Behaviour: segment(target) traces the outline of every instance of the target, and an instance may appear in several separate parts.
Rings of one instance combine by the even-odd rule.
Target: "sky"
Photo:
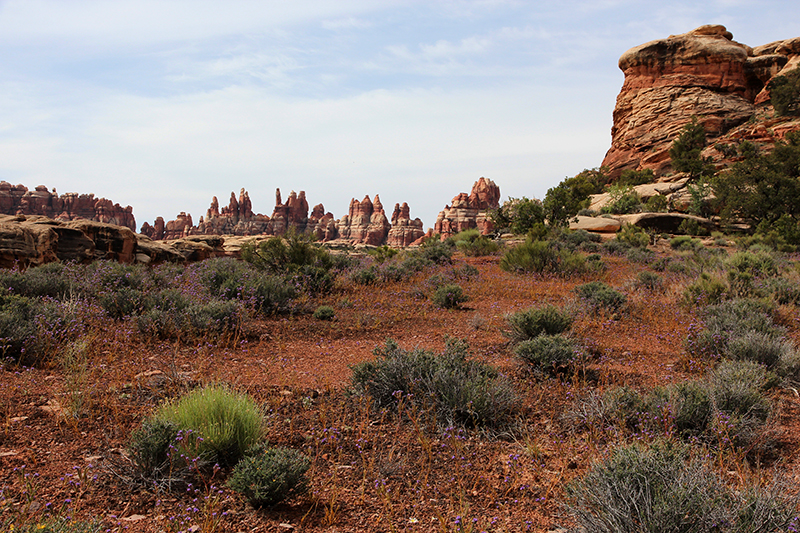
[[[483,175],[498,183],[503,197],[544,197],[547,189],[587,168],[598,167],[610,145],[613,107],[623,79],[617,60],[629,48],[708,24],[724,24],[739,42],[755,46],[800,35],[800,13],[795,0],[625,1],[391,0],[0,0],[0,180],[65,192],[91,193],[133,207],[138,227],[162,215],[168,221],[184,210],[197,223],[216,195],[225,206],[232,191],[248,190],[255,212],[271,215],[279,187],[285,200],[291,190],[304,190],[311,206],[322,203],[337,219],[346,214],[351,198],[379,195],[389,217],[395,203],[408,202],[412,215],[431,227],[443,206]]]

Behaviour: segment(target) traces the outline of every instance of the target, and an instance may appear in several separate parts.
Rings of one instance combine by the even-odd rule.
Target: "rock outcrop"
[[[402,206],[396,203],[391,219],[391,227],[388,233],[386,244],[391,247],[398,248],[407,247],[421,238],[425,236],[425,232],[422,221],[418,218],[412,220],[410,217],[410,209],[407,203],[403,202]]]
[[[450,205],[445,206],[444,210],[439,213],[434,228],[434,232],[439,234],[443,239],[468,229],[478,228],[482,234],[489,234],[494,229],[487,215],[489,210],[499,208],[500,192],[499,188],[492,180],[481,177],[473,186],[470,194],[462,193],[454,197]]]
[[[370,201],[369,196],[365,196],[364,200],[359,201],[353,198],[350,203],[348,215],[343,216],[336,224],[337,239],[350,241],[355,244],[364,244],[378,246],[385,243],[390,229],[390,224],[386,216],[378,195],[376,195],[374,201]]]
[[[135,231],[136,225],[132,206],[123,207],[105,198],[95,198],[94,194],[86,194],[68,193],[59,196],[54,189],[51,193],[44,185],[39,185],[32,191],[22,185],[13,185],[5,181],[0,181],[0,214],[29,216],[34,215],[42,216],[57,220],[69,221],[81,219],[90,220],[103,223],[123,226]]]
[[[687,33],[653,41],[630,49],[619,59],[619,66],[626,76],[617,99],[612,130],[612,144],[603,162],[614,178],[627,169],[653,169],[657,175],[667,173],[670,169],[669,148],[684,126],[695,116],[705,128],[711,145],[740,126],[739,139],[747,138],[747,123],[757,115],[759,105],[768,105],[769,97],[766,86],[774,76],[800,65],[800,37],[755,48],[736,42],[724,26],[708,24]],[[756,128],[752,134],[768,137],[774,142],[774,135]]]

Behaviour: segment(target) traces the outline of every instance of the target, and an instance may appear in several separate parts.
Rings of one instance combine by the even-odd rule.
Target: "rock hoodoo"
[[[387,241],[387,245],[392,247],[399,248],[406,247],[425,236],[422,221],[418,218],[412,220],[410,217],[410,210],[408,204],[404,202],[402,205],[396,203],[391,219],[391,228],[388,233]]]
[[[350,203],[348,215],[343,216],[336,224],[337,232],[337,238],[355,243],[378,246],[385,243],[390,229],[390,224],[386,216],[378,195],[376,195],[374,201],[370,201],[369,196],[365,196],[364,200],[359,201],[353,198]]]
[[[434,228],[434,232],[440,234],[443,239],[468,229],[478,228],[482,234],[489,234],[493,229],[491,222],[487,217],[488,211],[499,207],[500,193],[499,187],[491,180],[482,177],[474,184],[470,194],[462,193],[453,198],[451,205],[445,206],[444,210],[439,213]]]
[[[612,144],[603,162],[613,176],[618,176],[626,169],[653,169],[657,175],[670,170],[669,148],[684,126],[696,116],[703,125],[711,143],[740,126],[739,139],[751,135],[770,136],[773,143],[781,128],[770,134],[763,128],[748,128],[748,121],[757,114],[757,105],[768,103],[769,97],[766,86],[773,77],[800,65],[800,38],[779,41],[755,48],[734,41],[731,33],[722,25],[707,25],[681,35],[675,35],[640,45],[625,52],[619,60],[619,66],[626,76],[617,99],[612,130]]]
[[[51,193],[45,186],[39,185],[32,191],[22,185],[13,185],[5,181],[0,181],[0,214],[15,215],[35,215],[47,217],[55,220],[66,221],[82,219],[123,226],[135,231],[136,225],[132,206],[122,207],[105,198],[95,198],[94,194],[86,194],[68,193],[59,196],[54,189]]]

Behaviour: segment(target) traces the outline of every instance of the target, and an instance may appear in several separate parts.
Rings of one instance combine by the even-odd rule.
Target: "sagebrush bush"
[[[263,429],[263,418],[260,407],[248,395],[235,392],[225,386],[213,385],[192,391],[175,401],[164,404],[155,413],[152,420],[154,424],[158,421],[176,426],[180,430],[191,430],[197,438],[183,443],[181,453],[190,457],[201,457],[205,460],[225,465],[235,464],[249,447],[260,441]]]
[[[421,409],[432,412],[443,426],[453,425],[501,429],[512,423],[519,403],[519,399],[508,379],[497,372],[493,367],[467,357],[468,347],[465,342],[448,339],[444,353],[440,355],[421,349],[406,350],[399,347],[396,342],[389,340],[384,347],[377,347],[375,351],[376,359],[352,366],[352,386],[357,393],[369,395],[377,407],[396,408],[399,401],[411,401]]]
[[[264,449],[254,454],[247,456],[237,463],[228,480],[227,485],[233,490],[243,495],[253,507],[258,508],[275,505],[293,495],[299,495],[307,490],[307,479],[306,474],[310,467],[311,461],[301,453],[293,449],[277,447]]]
[[[506,319],[511,329],[504,333],[515,342],[519,342],[531,339],[541,334],[555,335],[564,332],[572,326],[573,316],[553,305],[547,305],[539,308],[533,308],[506,315]]]
[[[574,289],[578,296],[594,308],[598,309],[602,308],[614,312],[619,312],[627,300],[625,295],[614,289],[605,283],[600,281],[593,281],[578,286]]]
[[[477,229],[471,229],[460,232],[451,238],[455,244],[456,248],[466,256],[485,256],[495,254],[500,248],[500,244],[486,236],[480,234]]]
[[[643,271],[639,273],[634,281],[634,286],[645,289],[645,290],[654,291],[663,287],[663,277],[655,273],[648,271]]]
[[[635,248],[642,248],[650,244],[650,237],[646,230],[630,224],[625,224],[616,235],[616,239],[622,242],[624,242]]]
[[[501,259],[500,267],[509,272],[553,274],[566,276],[583,273],[587,270],[585,259],[581,254],[564,249],[559,248],[549,241],[532,241],[528,241],[506,251]]]
[[[463,290],[459,285],[451,284],[446,284],[436,288],[431,298],[435,305],[441,308],[450,309],[458,308],[463,303],[469,300],[468,296],[464,294]]]
[[[554,373],[567,369],[572,369],[586,358],[585,349],[573,338],[562,335],[554,335],[542,334],[534,338],[519,343],[514,349],[514,354],[532,370]]]
[[[132,433],[127,447],[131,458],[141,475],[147,478],[156,479],[166,475],[176,466],[172,463],[173,458],[170,452],[170,447],[176,444],[176,438],[180,429],[174,421],[153,417],[144,419],[140,427]]]
[[[323,321],[331,321],[335,316],[335,311],[331,306],[325,305],[320,306],[314,311],[313,316],[315,319]]]
[[[690,251],[698,249],[702,247],[702,242],[698,239],[693,238],[688,235],[681,235],[675,237],[670,240],[670,245],[673,249],[678,250],[683,250]]]
[[[797,496],[787,490],[786,484],[776,481],[765,487],[752,485],[743,491],[729,487],[707,462],[692,456],[689,448],[669,441],[657,441],[648,447],[637,445],[616,449],[610,457],[594,465],[587,474],[568,486],[566,506],[575,517],[581,530],[596,533],[730,533],[791,531],[796,523]]]

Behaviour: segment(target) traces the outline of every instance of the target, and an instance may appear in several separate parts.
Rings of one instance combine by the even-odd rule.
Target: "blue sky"
[[[800,13],[794,1],[651,2],[626,0],[541,2],[506,0],[443,1],[319,0],[272,1],[142,0],[0,0],[0,179],[32,188],[40,183],[63,192],[93,193],[133,207],[138,224],[188,211],[197,223],[215,194],[224,205],[232,191],[247,188],[255,211],[271,215],[277,186],[285,198],[291,190],[305,190],[311,205],[321,203],[338,218],[346,213],[350,199],[378,193],[389,215],[395,202],[409,202],[412,215],[431,227],[441,207],[483,175],[499,184],[503,197],[539,197],[567,176],[599,165],[610,144],[613,104],[624,79],[616,64],[625,49],[710,23],[725,24],[737,41],[753,46],[800,35]]]

